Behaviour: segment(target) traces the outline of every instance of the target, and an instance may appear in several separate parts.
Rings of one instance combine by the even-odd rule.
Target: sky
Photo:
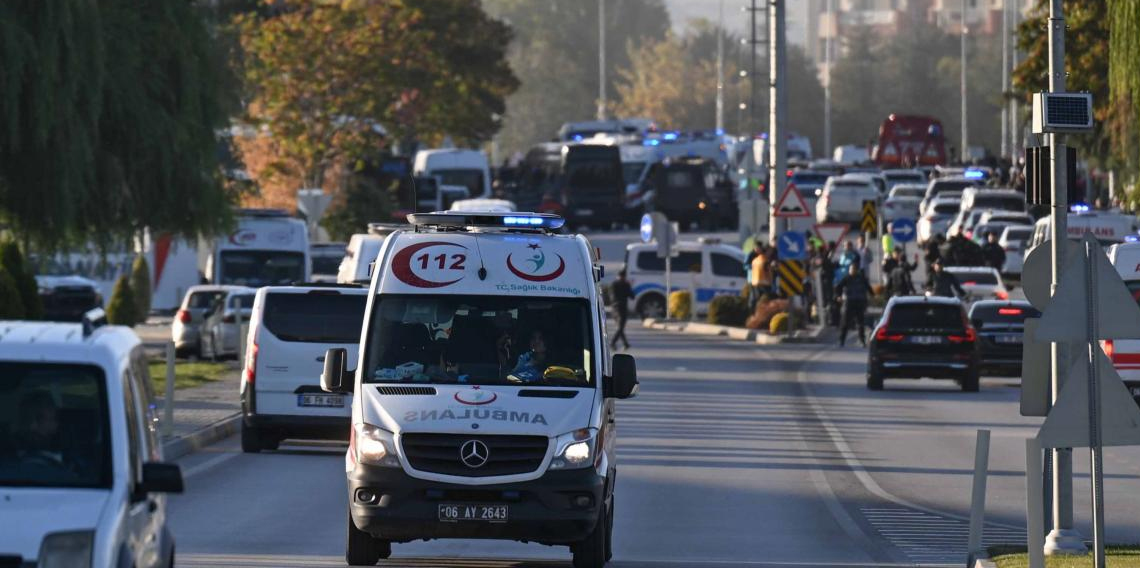
[[[674,29],[679,32],[683,32],[689,20],[702,17],[714,22],[718,20],[718,5],[723,2],[724,10],[725,28],[741,35],[747,34],[747,24],[746,13],[741,11],[742,7],[750,3],[750,0],[664,0],[671,17]],[[802,29],[807,2],[801,1],[792,1],[787,3],[788,39],[790,43],[802,43],[804,35]]]

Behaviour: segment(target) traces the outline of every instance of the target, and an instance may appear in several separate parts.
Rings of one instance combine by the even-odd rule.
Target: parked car
[[[868,201],[880,202],[880,193],[869,179],[848,177],[846,174],[842,176],[829,178],[817,203],[815,213],[816,219],[818,223],[833,222],[857,222],[862,218],[863,202]]]
[[[916,197],[921,201],[925,196],[926,188],[926,184],[919,184],[901,183],[893,186],[888,193],[888,198],[899,197]]]
[[[967,303],[982,300],[1009,300],[1008,291],[1000,275],[996,269],[989,267],[975,267],[949,266],[944,269],[955,276],[965,292]]]
[[[928,184],[923,203],[920,207],[920,212],[925,213],[926,207],[932,203],[935,198],[947,191],[962,191],[966,188],[982,185],[981,180],[972,179],[961,177],[939,177],[931,180]]]
[[[1025,194],[1015,189],[996,189],[981,187],[968,187],[963,190],[962,203],[962,208],[966,210],[976,210],[987,209],[997,211],[1024,212],[1026,207]]]
[[[351,395],[326,393],[320,389],[319,379],[327,349],[339,347],[346,349],[349,356],[355,359],[360,337],[367,296],[367,288],[353,285],[298,286],[263,287],[257,291],[252,308],[240,391],[243,417],[241,435],[242,451],[251,453],[275,449],[284,438],[344,440],[351,429]]]
[[[239,314],[243,325],[247,324],[251,317],[255,291],[251,289],[228,290],[224,296],[216,300],[206,313],[205,318],[200,330],[200,335],[202,358],[214,360],[239,356],[241,328],[238,321]]]
[[[883,203],[882,210],[882,216],[885,222],[889,222],[901,218],[917,219],[918,215],[918,208],[922,198],[916,197],[890,197]]]
[[[922,185],[924,188],[928,181],[926,174],[920,170],[912,169],[888,169],[882,171],[882,176],[886,181],[888,190],[892,190],[899,185]]]
[[[177,355],[181,357],[193,354],[202,359],[202,347],[200,339],[200,331],[207,314],[217,302],[229,291],[248,290],[252,289],[240,286],[218,285],[197,285],[190,288],[183,297],[182,302],[172,321],[171,329]]]
[[[1032,215],[1025,212],[1021,212],[998,210],[989,210],[980,218],[979,223],[1002,223],[1006,225],[1023,225],[1031,228],[1034,223],[1034,219]]]
[[[16,567],[101,567],[174,568],[176,543],[167,525],[167,493],[181,493],[183,486],[179,465],[163,462],[163,448],[158,436],[158,420],[144,348],[137,335],[127,327],[107,326],[101,308],[85,314],[83,323],[5,322],[0,333],[0,441],[3,445],[0,462],[0,565]]]
[[[937,197],[932,203],[922,214],[917,224],[918,240],[920,244],[927,242],[936,235],[940,234],[945,235],[950,224],[959,208],[959,202],[957,197]]]
[[[98,283],[91,279],[76,275],[36,275],[35,279],[43,308],[43,319],[50,321],[73,322],[80,321],[84,314],[93,309],[103,307],[104,299],[98,290]]]
[[[960,209],[958,213],[948,228],[947,233],[948,236],[961,235],[968,239],[973,237],[973,230],[987,210],[978,210]]]
[[[1021,376],[1024,324],[1025,318],[1040,317],[1041,313],[1026,301],[979,301],[972,305],[968,314],[971,323],[977,332],[980,352],[982,375],[1017,377]]]
[[[952,298],[921,296],[903,296],[890,299],[873,333],[868,353],[866,385],[869,390],[882,390],[886,378],[922,378],[953,379],[959,383],[964,392],[977,392],[980,385],[980,355],[977,343],[977,331],[971,326],[961,301]]]

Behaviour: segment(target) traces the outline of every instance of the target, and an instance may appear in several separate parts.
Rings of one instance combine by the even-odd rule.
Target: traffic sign
[[[1121,278],[1095,239],[1086,234],[1084,242],[1092,241],[1088,256],[1082,249],[1084,244],[1078,246],[1078,252],[1069,256],[1055,293],[1043,312],[1035,334],[1035,340],[1061,342],[1070,341],[1089,342],[1103,339],[1140,338],[1140,308]],[[1091,338],[1086,325],[1080,325],[1090,319],[1089,309],[1094,310],[1097,324]]]
[[[1043,447],[1054,448],[1090,447],[1089,364],[1085,357],[1078,357],[1061,388],[1060,396],[1048,414],[1037,436]],[[1140,445],[1140,410],[1114,368],[1114,364],[1107,358],[1101,349],[1095,348],[1098,375],[1096,385],[1099,391],[1098,417],[1101,422],[1098,426],[1101,446],[1115,446]]]
[[[789,186],[780,197],[775,206],[772,216],[777,217],[811,217],[812,215],[806,202],[798,190],[795,186]]]
[[[860,226],[862,233],[872,233],[877,232],[878,223],[877,204],[875,200],[864,200],[862,210],[862,218]]]
[[[780,259],[795,260],[804,260],[807,256],[807,244],[806,239],[802,233],[791,231],[780,234],[777,240],[777,250]]]
[[[780,260],[777,266],[777,272],[779,288],[788,297],[801,295],[804,290],[804,283],[806,276],[806,270],[802,262],[795,260]]]
[[[900,243],[908,243],[915,240],[917,232],[915,220],[908,218],[898,218],[890,222],[891,234],[894,240]]]
[[[1026,318],[1023,323],[1022,367],[1020,389],[1020,415],[1025,416],[1036,416],[1043,417],[1048,414],[1051,400],[1051,344],[1034,340],[1039,318]]]
[[[850,227],[845,223],[822,223],[814,225],[813,228],[818,237],[826,243],[840,243],[846,235]]]
[[[1029,251],[1024,261],[1021,282],[1026,299],[1038,310],[1043,310],[1048,306],[1051,296],[1051,246],[1047,240]],[[1063,258],[1067,259],[1073,257],[1080,248],[1075,241],[1066,239],[1066,247],[1063,252]],[[1063,260],[1062,266],[1066,266]]]
[[[654,224],[652,214],[647,213],[642,216],[640,223],[640,237],[643,243],[649,243],[653,238],[653,230]]]

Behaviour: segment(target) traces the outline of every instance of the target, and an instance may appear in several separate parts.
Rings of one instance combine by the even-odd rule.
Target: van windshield
[[[34,363],[0,362],[0,486],[45,487],[109,488],[111,484],[110,433],[103,371],[93,366]]]
[[[469,193],[468,197],[481,197],[484,193],[484,171],[477,169],[434,169],[430,173],[437,178],[442,185],[455,185],[467,187]]]
[[[303,253],[288,251],[258,251],[232,250],[221,252],[221,284],[228,284],[255,287],[274,285],[285,285],[305,281],[305,257]]]
[[[377,298],[366,339],[364,383],[423,383],[586,387],[593,383],[591,320],[588,302],[578,299],[443,295],[439,296],[384,295]]]

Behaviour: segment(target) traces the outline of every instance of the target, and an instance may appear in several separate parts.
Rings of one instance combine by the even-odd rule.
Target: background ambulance
[[[1140,340],[1132,339],[1104,340],[1103,345],[1105,353],[1113,363],[1120,376],[1136,400],[1140,403]],[[1131,242],[1112,246],[1107,251],[1110,261],[1124,281],[1133,298],[1140,301],[1140,242]]]
[[[611,554],[616,468],[615,400],[633,396],[637,390],[635,363],[630,355],[609,353],[599,286],[601,271],[584,236],[554,235],[564,221],[553,215],[444,212],[410,215],[415,230],[392,233],[382,248],[371,286],[355,370],[346,371],[346,349],[328,349],[320,384],[327,392],[352,394],[352,430],[346,460],[349,506],[346,558],[350,565],[372,565],[391,554],[391,543],[433,538],[488,538],[570,546],[576,568],[604,567]]]

